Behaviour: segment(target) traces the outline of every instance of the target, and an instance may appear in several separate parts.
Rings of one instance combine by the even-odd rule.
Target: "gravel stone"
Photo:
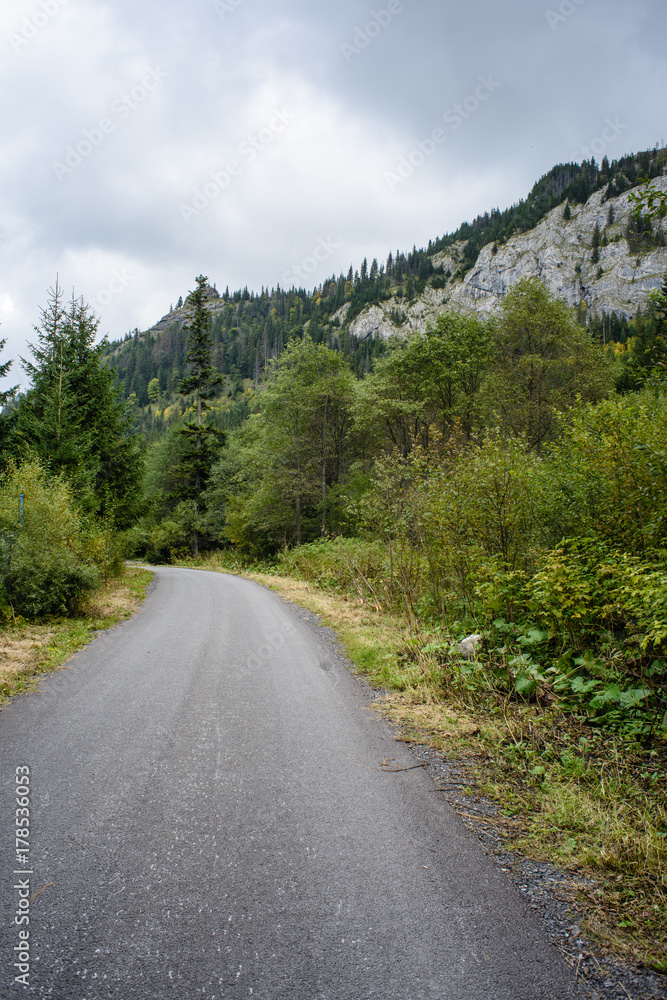
[[[497,804],[477,794],[460,763],[446,758],[438,751],[425,745],[411,744],[410,749],[417,760],[423,762],[436,785],[469,828],[476,833],[486,853],[492,857],[530,907],[542,920],[549,936],[575,971],[577,979],[589,1000],[609,1000],[621,996],[635,1000],[667,1000],[667,979],[643,967],[633,966],[603,953],[597,944],[583,935],[580,926],[583,915],[581,908],[572,898],[573,890],[597,887],[595,880],[560,869],[548,863],[536,861],[506,849],[503,834],[491,821],[498,813]]]
[[[433,748],[419,744],[408,744],[415,758],[425,765],[435,784],[468,827],[475,832],[487,854],[492,858],[543,923],[547,934],[559,949],[575,973],[576,979],[588,1000],[615,1000],[620,996],[634,1000],[667,1000],[667,979],[643,967],[637,967],[603,953],[599,946],[581,933],[582,908],[572,898],[577,889],[595,889],[598,883],[582,874],[575,875],[548,863],[536,861],[506,849],[503,833],[494,822],[498,812],[497,804],[479,795],[460,761],[449,759]],[[320,616],[285,600],[302,620],[318,632],[331,648],[333,654],[346,660],[350,669],[356,673],[354,666],[347,658],[335,632],[322,624]],[[364,678],[357,674],[371,704],[387,692],[372,688]]]

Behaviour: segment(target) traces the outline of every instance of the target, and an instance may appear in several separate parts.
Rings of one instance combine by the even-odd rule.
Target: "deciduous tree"
[[[505,431],[514,435],[524,435],[529,444],[539,452],[544,443],[556,433],[558,416],[579,398],[583,401],[596,401],[606,397],[613,389],[613,373],[610,360],[592,340],[589,331],[577,323],[573,313],[564,302],[555,299],[539,279],[531,278],[518,282],[506,296],[497,328],[495,364],[488,381],[489,405]]]

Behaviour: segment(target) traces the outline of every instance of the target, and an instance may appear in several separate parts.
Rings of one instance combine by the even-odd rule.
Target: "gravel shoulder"
[[[549,937],[574,972],[576,980],[587,1000],[617,1000],[620,996],[633,1000],[667,1000],[667,977],[660,976],[648,969],[631,965],[604,951],[582,932],[581,926],[585,916],[585,892],[595,890],[596,883],[581,873],[566,870],[545,862],[535,860],[508,849],[503,817],[499,813],[497,804],[481,795],[464,761],[448,758],[428,744],[417,743],[401,734],[400,727],[394,724],[398,739],[406,743],[415,760],[422,765],[443,797],[480,841],[486,854],[491,858],[524,901],[527,908],[540,919]],[[319,615],[283,597],[287,605],[344,659],[364,691],[369,704],[382,712],[382,699],[386,692],[372,688],[347,657],[334,630],[323,624]]]

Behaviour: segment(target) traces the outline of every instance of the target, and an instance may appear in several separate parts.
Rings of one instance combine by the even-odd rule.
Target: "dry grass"
[[[55,634],[54,630],[51,626],[27,625],[16,624],[8,631],[0,631],[0,684],[3,688],[19,675],[34,671],[40,660],[44,648],[51,643]]]
[[[128,567],[121,578],[110,580],[92,594],[76,616],[65,618],[54,618],[42,623],[29,623],[19,617],[0,631],[0,704],[6,703],[10,698],[36,688],[39,677],[62,666],[71,655],[94,639],[96,632],[112,627],[133,614],[139,606],[152,579],[152,572],[135,567]]]
[[[667,972],[667,884],[665,778],[657,759],[652,762],[639,749],[634,757],[612,734],[595,733],[572,718],[547,709],[515,703],[496,704],[479,690],[473,693],[446,686],[443,672],[433,658],[420,653],[419,637],[411,634],[406,621],[380,614],[356,595],[326,591],[301,580],[230,567],[228,558],[215,554],[196,564],[201,568],[238,572],[317,614],[323,623],[336,631],[349,658],[380,693],[375,706],[397,725],[400,739],[433,747],[461,765],[472,792],[480,791],[498,804],[498,816],[485,818],[506,841],[507,848],[562,867],[576,884],[580,875],[584,887],[592,877],[598,888],[594,892],[582,889],[578,896],[586,929],[615,955]]]
[[[456,710],[433,698],[426,701],[421,693],[414,691],[405,694],[389,693],[383,696],[376,702],[377,708],[400,727],[404,742],[425,742],[449,755],[455,747],[460,754],[462,742],[479,734],[480,730],[476,721],[464,712]]]

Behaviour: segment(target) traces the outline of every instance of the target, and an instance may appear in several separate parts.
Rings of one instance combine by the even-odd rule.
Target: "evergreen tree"
[[[117,526],[126,527],[135,519],[140,507],[141,456],[136,442],[131,436],[113,371],[101,365],[105,344],[94,344],[100,322],[83,301],[73,296],[68,309],[63,308],[62,291],[57,280],[55,288],[50,290],[48,307],[41,311],[41,322],[36,328],[38,344],[29,344],[34,360],[22,360],[22,364],[31,381],[31,386],[19,405],[14,441],[18,454],[32,453],[50,472],[63,474],[73,485],[78,503],[88,514],[110,518]]]
[[[188,297],[188,303],[194,310],[192,317],[186,325],[188,334],[187,351],[185,361],[188,371],[179,386],[179,392],[183,395],[195,394],[195,419],[187,421],[181,429],[188,445],[181,461],[181,500],[190,502],[192,513],[192,551],[194,556],[198,556],[200,536],[199,516],[200,512],[200,496],[206,484],[214,458],[220,435],[216,428],[203,424],[203,413],[216,388],[223,380],[212,363],[212,351],[211,314],[205,307],[207,276],[199,275],[196,279],[197,287]]]
[[[593,251],[591,259],[593,264],[599,263],[600,257],[599,249],[601,244],[601,233],[599,223],[596,222],[595,228],[594,230],[592,246],[593,246]]]
[[[15,386],[6,390],[0,391],[0,405],[5,405],[10,399],[14,397],[19,387]],[[13,363],[12,359],[0,364],[0,378],[5,378],[10,370]],[[6,343],[6,338],[0,339],[0,353],[3,351]]]
[[[3,466],[11,452],[11,438],[12,430],[15,414],[12,413],[1,416],[0,420],[0,460]],[[19,386],[15,386],[11,388],[0,392],[0,406],[5,406],[17,393]],[[5,379],[14,361],[10,359],[9,361],[0,364],[0,377]],[[6,343],[6,339],[0,339],[0,353],[4,348]]]

